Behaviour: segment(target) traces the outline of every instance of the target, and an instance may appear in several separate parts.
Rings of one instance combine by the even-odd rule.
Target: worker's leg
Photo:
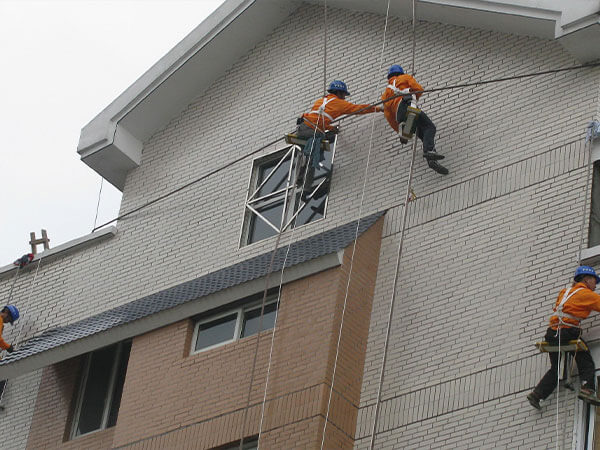
[[[552,393],[556,386],[558,373],[558,353],[548,353],[551,364],[551,367],[543,377],[533,391],[540,399],[545,399]],[[560,339],[561,345],[566,345],[571,340],[578,339],[581,330],[574,328],[562,328],[560,331]],[[558,345],[559,341],[556,330],[548,328],[544,339],[552,346]]]
[[[421,111],[417,120],[417,127],[416,131],[418,138],[422,140],[423,145],[423,149],[425,153],[431,152],[435,152],[435,140],[436,128],[434,124],[424,111]]]
[[[595,390],[595,365],[592,357],[590,351],[579,351],[575,353],[575,359],[576,361],[580,379],[581,387],[593,390]]]
[[[533,392],[541,399],[545,399],[553,392],[556,387],[557,382],[558,358],[558,353],[548,353],[551,365],[551,367],[542,378],[536,387],[535,387]]]

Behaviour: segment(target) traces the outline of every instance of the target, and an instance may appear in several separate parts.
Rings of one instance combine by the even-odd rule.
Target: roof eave
[[[271,30],[287,17],[299,4],[299,0],[227,0],[205,20],[82,129],[77,150],[83,161],[120,190],[124,189],[127,172],[140,165],[143,144],[148,138],[188,105],[192,99],[201,94],[238,59],[244,55],[266,36],[265,30]]]
[[[257,279],[235,286],[141,319],[100,332],[16,361],[0,366],[0,379],[11,379],[22,375],[81,355],[124,340],[132,338],[228,304],[239,299],[262,292],[265,287],[265,276]],[[283,275],[283,284],[287,283],[342,265],[343,249],[286,269]],[[273,272],[269,278],[269,288],[278,287],[281,279],[280,272]]]

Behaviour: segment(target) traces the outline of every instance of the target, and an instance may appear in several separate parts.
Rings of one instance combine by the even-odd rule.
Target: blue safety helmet
[[[337,91],[345,93],[347,95],[351,95],[348,91],[346,83],[342,81],[338,80],[333,80],[330,84],[327,90],[328,92],[332,93]]]
[[[393,76],[398,75],[404,74],[404,72],[403,68],[399,65],[396,64],[391,66],[388,72],[388,79]]]
[[[9,323],[11,323],[11,324],[15,321],[20,317],[19,311],[16,306],[12,305],[7,305],[2,309],[8,311],[10,315],[10,319]]]
[[[574,276],[575,281],[579,281],[578,278],[587,275],[595,277],[597,283],[600,283],[600,276],[598,276],[593,268],[589,266],[579,266],[576,270]]]

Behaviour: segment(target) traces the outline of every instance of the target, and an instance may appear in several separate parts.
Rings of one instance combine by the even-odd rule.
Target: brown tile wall
[[[47,367],[44,371],[38,394],[27,446],[28,449],[54,449],[58,448],[65,449],[106,449],[111,447],[113,440],[114,428],[107,429],[71,440],[69,439],[73,402],[78,385],[79,376],[82,364],[82,358],[78,357]]]
[[[64,438],[78,377],[79,359],[71,360],[46,369],[37,402],[29,444],[30,448],[202,448],[210,448],[239,440],[248,396],[251,369],[256,346],[256,335],[195,355],[189,355],[190,337],[193,330],[192,321],[182,321],[134,338],[119,416],[116,427],[65,443]],[[338,334],[346,292],[352,247],[345,249],[343,265],[285,285],[282,290],[280,310],[275,336],[261,436],[261,448],[320,448],[336,354]],[[331,404],[325,436],[325,448],[352,448],[359,400],[370,315],[377,268],[383,219],[379,219],[358,241],[347,299]],[[262,332],[259,342],[255,375],[243,435],[258,435],[272,333]]]

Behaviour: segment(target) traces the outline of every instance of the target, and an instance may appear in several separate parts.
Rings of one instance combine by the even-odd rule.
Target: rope
[[[328,20],[327,13],[327,1],[325,0],[324,3],[324,50],[323,77],[324,91],[323,96],[327,96],[327,24]]]
[[[99,208],[101,199],[101,195],[102,191],[104,178],[102,176],[101,178],[100,188],[99,190],[98,199],[97,203],[95,216],[94,220],[93,231],[95,231],[99,212]]]
[[[591,174],[592,172],[592,160],[593,140],[594,140],[592,136],[589,141],[589,150],[587,153],[587,163],[586,165],[587,169],[586,190],[582,210],[582,217],[580,227],[580,235],[578,255],[578,266],[581,265],[582,253],[583,245],[584,237],[583,239],[584,228],[586,220],[587,204],[589,194]]]
[[[42,262],[43,257],[43,253],[41,253],[36,268],[30,287],[29,293],[28,295],[26,304],[29,305],[32,297],[33,291],[39,270],[40,267]],[[23,319],[23,322],[19,329],[19,331],[15,340],[15,345],[19,345],[21,336],[22,333],[25,325],[25,321]]]
[[[586,166],[587,170],[586,186],[584,199],[581,216],[581,222],[579,232],[579,240],[577,258],[577,266],[581,265],[583,245],[584,238],[583,237],[585,224],[586,220],[587,204],[589,194],[591,173],[592,173],[592,161],[593,139],[592,137],[589,141],[589,150],[586,154],[587,158]],[[559,409],[560,399],[560,382],[561,360],[566,364],[566,354],[564,358],[561,353],[561,333],[560,320],[557,326],[558,343],[557,366],[557,386],[556,405],[555,422],[556,448],[559,448],[560,431],[559,424],[559,417],[560,413]],[[571,376],[574,368],[576,355],[578,350],[577,346],[569,371],[569,377]],[[581,334],[577,340],[581,341]],[[567,295],[567,290],[564,295]]]
[[[488,84],[515,80],[558,73],[562,72],[596,67],[600,66],[600,62],[592,63],[544,71],[511,76],[486,80],[482,80],[454,85],[448,85],[437,88],[435,88],[411,91],[411,94],[418,94],[438,92],[449,90],[460,89],[468,87],[476,87]],[[331,122],[332,124],[347,119],[352,116],[360,114],[363,111],[368,109],[385,103],[402,96],[406,94],[399,94],[369,105],[350,114],[341,117]],[[562,91],[568,93],[573,92],[572,90]]]
[[[373,450],[375,443],[375,439],[380,408],[385,369],[387,361],[387,356],[391,331],[391,323],[394,310],[402,251],[408,213],[408,208],[411,197],[412,189],[412,183],[417,146],[417,139],[415,135],[413,143],[412,153],[404,203],[401,221],[401,227],[393,285],[386,328],[386,335],[385,339],[377,392],[373,423],[371,433],[369,448]],[[415,24],[416,22],[416,8],[415,6],[416,0],[413,0],[412,4],[413,38],[413,71],[414,69],[416,30]]]
[[[350,284],[353,271],[353,266],[356,248],[366,189],[368,171],[370,166],[370,158],[372,151],[372,146],[375,124],[375,116],[373,116],[371,124],[371,130],[366,164],[364,172],[364,178],[360,201],[353,245],[347,282],[338,332],[331,384],[329,390],[328,399],[320,449],[323,450],[324,446],[327,427],[331,407],[332,395],[335,383],[341,338],[343,329]],[[380,57],[379,71],[380,73],[383,63],[383,58],[385,49],[390,7],[390,0],[388,0],[387,5],[383,36],[383,40]]]
[[[167,198],[192,186],[256,154],[282,140],[282,138],[277,138],[269,143],[222,166],[190,182],[145,203],[101,225],[94,228],[92,232],[118,221]],[[588,68],[592,68],[600,66],[600,62],[568,67],[564,68],[513,76],[454,85],[450,85],[413,92],[413,94],[438,92],[488,84],[551,74]],[[350,114],[339,118],[331,122],[332,124],[349,118],[363,111],[362,109]],[[384,101],[379,101],[369,105],[366,109],[383,104],[396,98],[396,96],[392,96]]]
[[[17,278],[18,278],[21,267],[19,266],[17,266],[16,272],[12,282],[11,285],[9,292],[8,299],[6,303],[9,304],[11,303],[12,295],[14,287],[16,283]]]
[[[246,407],[245,406],[242,424],[242,434],[239,449],[242,450],[244,437],[243,434],[250,402],[251,391],[254,379],[259,343],[263,325],[264,309],[266,301],[269,281],[273,266],[275,256],[277,252],[287,216],[287,210],[289,193],[286,189],[286,197],[282,214],[282,220],[280,224],[280,228],[270,262],[266,277],[261,306],[261,311],[252,368],[249,388]],[[291,234],[282,266],[280,280],[278,290],[277,306],[274,324],[271,336],[271,340],[263,400],[261,404],[261,413],[257,443],[257,449],[260,448],[260,438],[262,431],[268,385],[270,374],[274,344],[274,338],[276,330],[279,307],[285,267],[295,232],[296,228],[294,225]],[[313,132],[313,143],[310,150],[305,169],[301,191],[304,192],[308,172],[311,162],[313,152],[315,149],[314,141],[317,131],[316,125]],[[292,174],[296,177],[296,170],[292,170],[295,162],[292,154],[290,162],[290,168],[288,175],[287,185],[289,190]],[[291,196],[290,203],[296,202],[296,178],[293,181],[294,188]],[[300,155],[299,160],[304,157]]]

